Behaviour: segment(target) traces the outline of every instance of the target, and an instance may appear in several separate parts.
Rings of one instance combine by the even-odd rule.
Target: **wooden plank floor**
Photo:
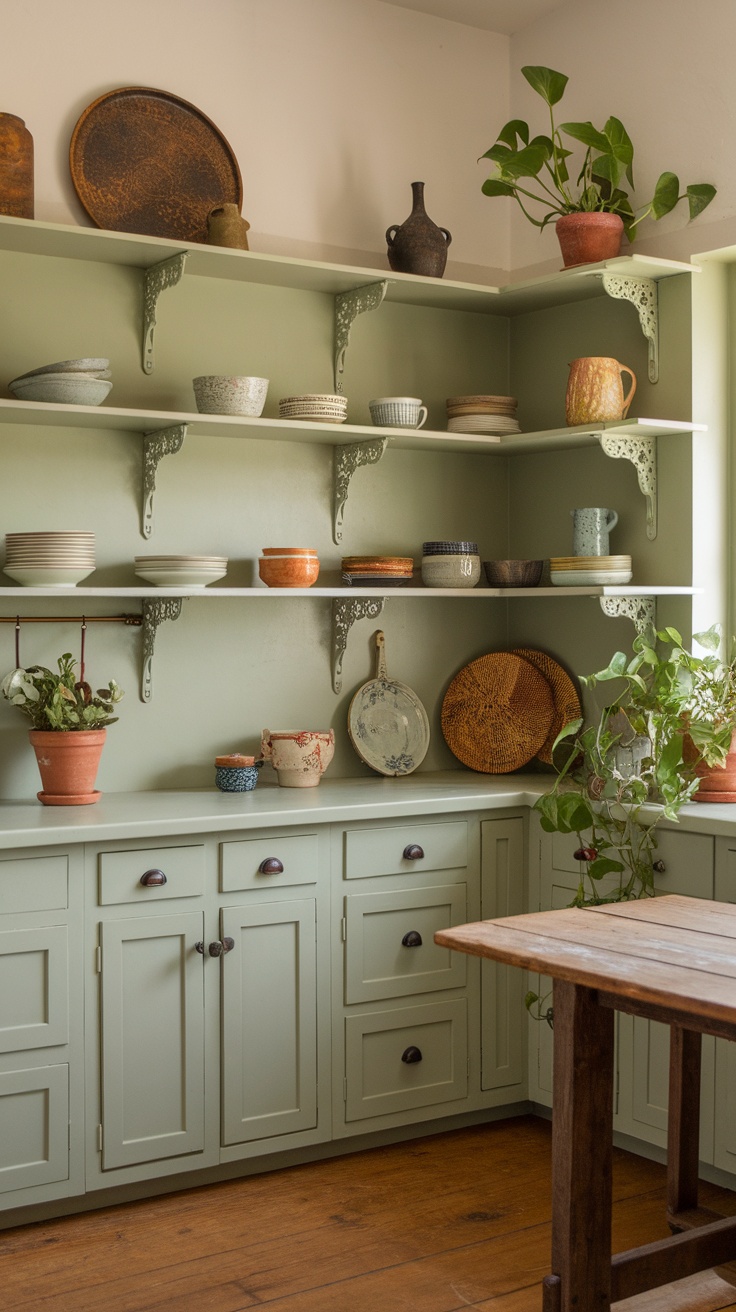
[[[540,1118],[524,1117],[277,1172],[0,1232],[0,1307],[3,1312],[233,1312],[260,1307],[272,1312],[504,1312],[541,1312],[540,1281],[549,1269],[550,1221],[550,1126]],[[664,1237],[664,1167],[618,1150],[614,1162],[614,1245],[618,1250]],[[736,1290],[711,1272],[616,1305],[618,1312],[704,1312],[736,1307]],[[701,1202],[736,1214],[736,1194],[703,1184]]]

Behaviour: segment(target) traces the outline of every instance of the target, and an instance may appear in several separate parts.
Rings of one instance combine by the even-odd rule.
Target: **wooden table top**
[[[589,908],[569,908],[472,923],[437,932],[434,941],[443,946],[529,968],[549,976],[579,984],[637,1002],[673,1009],[694,1017],[725,1021],[732,1026],[736,1020],[736,905],[673,895]]]

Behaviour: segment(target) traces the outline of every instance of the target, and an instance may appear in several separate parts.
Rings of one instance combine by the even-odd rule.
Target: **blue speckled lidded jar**
[[[237,754],[226,755],[215,759],[215,780],[218,790],[229,792],[242,792],[254,789],[258,780],[258,773],[263,763],[262,761],[256,762],[254,757],[248,757]]]

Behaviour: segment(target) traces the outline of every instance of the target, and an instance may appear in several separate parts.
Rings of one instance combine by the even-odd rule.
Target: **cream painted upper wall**
[[[526,64],[545,64],[567,74],[571,79],[556,113],[560,121],[591,120],[599,127],[610,114],[622,119],[635,145],[635,181],[640,205],[649,200],[658,175],[667,168],[677,173],[683,185],[707,180],[718,187],[718,194],[705,214],[688,226],[686,203],[657,223],[645,222],[632,250],[679,259],[736,242],[736,174],[732,166],[732,144],[736,135],[736,83],[732,66],[736,36],[736,4],[728,0],[622,0],[575,0],[510,39],[510,90],[512,114],[527,119],[534,131],[547,130],[546,105],[528,86],[518,70]],[[488,204],[512,210],[511,268],[527,270],[541,264],[556,268],[559,258],[553,229],[542,234],[524,219],[513,202],[498,200]]]
[[[2,63],[3,109],[20,115],[34,135],[37,219],[88,225],[70,182],[68,144],[79,113],[100,95],[115,87],[141,85],[167,90],[195,104],[217,124],[235,150],[244,180],[244,213],[251,223],[250,245],[255,250],[386,266],[385,230],[409,215],[412,180],[424,179],[428,214],[454,234],[450,257],[455,265],[508,268],[508,215],[491,209],[480,192],[482,171],[476,162],[508,104],[508,37],[370,0],[211,0],[206,6],[187,0],[73,0],[62,6],[54,0],[32,0],[14,9],[12,40],[6,41]],[[473,267],[456,272],[472,277]]]

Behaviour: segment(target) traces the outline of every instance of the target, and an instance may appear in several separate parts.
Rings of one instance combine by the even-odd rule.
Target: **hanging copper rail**
[[[143,614],[131,613],[122,615],[100,616],[83,615],[79,616],[0,616],[0,623],[19,625],[39,623],[49,624],[58,623],[72,624],[111,623],[123,623],[129,626],[138,627],[143,625]]]

